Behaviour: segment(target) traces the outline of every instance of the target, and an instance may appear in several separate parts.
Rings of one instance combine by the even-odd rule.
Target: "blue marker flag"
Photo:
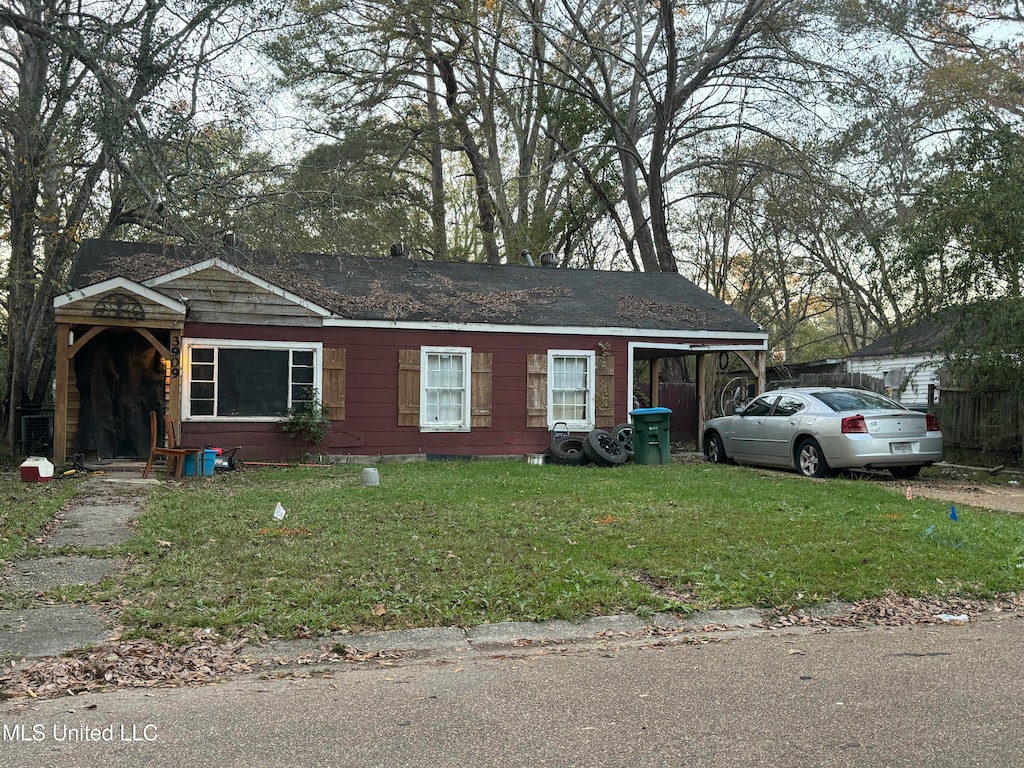
[[[958,521],[958,518],[955,506],[955,503],[951,508],[950,519],[954,521]]]

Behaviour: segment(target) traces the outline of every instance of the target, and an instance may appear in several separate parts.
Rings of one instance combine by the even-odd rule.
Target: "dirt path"
[[[956,465],[942,465],[940,477],[931,474],[910,480],[895,481],[887,472],[868,475],[871,479],[904,495],[909,485],[912,495],[935,499],[982,509],[1024,515],[1024,474],[1017,470],[1006,470],[995,475],[985,468],[964,467]],[[674,461],[682,463],[694,463],[706,461],[702,454],[692,452],[673,456]],[[935,472],[939,466],[925,472]]]
[[[937,468],[926,470],[927,475],[911,480],[894,481],[883,473],[877,476],[878,482],[902,494],[906,493],[909,486],[911,494],[976,508],[1024,515],[1024,474],[1007,470],[994,475],[989,470],[951,465],[942,468],[939,476],[932,474]]]
[[[904,492],[908,484],[912,494],[977,508],[1024,515],[1024,485],[999,485],[975,484],[959,481],[949,481],[929,479],[919,479],[911,482],[885,483],[900,492]]]

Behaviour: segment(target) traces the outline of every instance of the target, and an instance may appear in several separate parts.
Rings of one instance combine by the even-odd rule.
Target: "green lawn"
[[[0,574],[5,563],[16,557],[21,557],[38,545],[35,539],[39,536],[43,528],[53,517],[63,504],[75,494],[76,489],[73,483],[61,481],[53,481],[42,483],[25,483],[20,480],[20,471],[0,474]]]
[[[335,631],[473,624],[485,621],[567,619],[622,612],[690,611],[711,607],[805,605],[836,599],[851,601],[887,593],[989,596],[1024,588],[1024,518],[958,508],[959,522],[950,521],[948,504],[903,496],[865,480],[808,481],[791,474],[701,463],[614,468],[541,466],[509,461],[380,464],[380,486],[362,487],[359,466],[249,470],[152,490],[135,539],[124,548],[134,564],[123,577],[89,593],[116,605],[128,632],[168,636],[205,626],[227,634],[251,630],[279,636],[318,635]],[[278,501],[288,512],[281,522],[272,519]]]

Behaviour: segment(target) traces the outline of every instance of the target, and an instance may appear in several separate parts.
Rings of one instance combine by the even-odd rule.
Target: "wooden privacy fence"
[[[825,374],[799,374],[797,386],[809,386],[850,387],[873,391],[879,393],[885,393],[885,385],[883,380],[864,373],[837,372]]]
[[[1022,426],[1024,422],[1024,390],[979,390],[941,389],[935,411],[939,418],[943,434],[946,453],[949,459],[977,462],[984,465],[1002,464],[1020,466],[1022,461]]]

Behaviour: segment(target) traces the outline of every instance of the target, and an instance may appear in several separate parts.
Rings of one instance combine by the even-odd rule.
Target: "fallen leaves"
[[[32,697],[76,694],[99,689],[138,687],[171,687],[206,682],[226,674],[250,671],[250,666],[236,654],[247,641],[223,642],[204,632],[200,632],[193,643],[180,648],[148,640],[110,641],[79,654],[42,659],[24,668],[0,677],[0,682],[9,697],[27,695]]]
[[[852,605],[848,610],[835,615],[815,615],[799,610],[777,615],[766,621],[764,626],[771,628],[802,627],[826,627],[907,626],[917,624],[935,624],[944,622],[943,615],[976,616],[987,611],[1017,610],[1024,607],[1024,595],[1014,593],[1000,596],[990,601],[949,596],[924,596],[917,598],[890,593],[882,597],[863,600]]]

